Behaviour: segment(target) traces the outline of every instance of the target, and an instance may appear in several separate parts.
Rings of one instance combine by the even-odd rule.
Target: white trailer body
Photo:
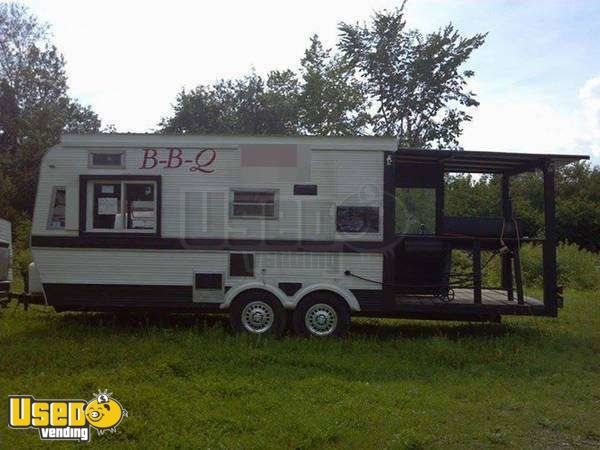
[[[11,223],[4,219],[0,219],[0,292],[8,292],[12,281],[12,236]]]
[[[32,252],[48,304],[60,310],[97,310],[127,308],[157,308],[182,311],[226,310],[242,292],[259,289],[268,292],[286,308],[292,309],[312,291],[328,291],[344,301],[352,312],[362,310],[356,294],[381,289],[380,285],[344,275],[349,270],[376,281],[382,281],[383,253],[365,250],[370,243],[379,247],[383,238],[383,172],[385,153],[396,151],[395,138],[239,137],[140,135],[64,136],[60,144],[48,150],[42,161],[32,229]]]
[[[397,141],[387,138],[257,137],[126,135],[66,136],[45,154],[41,166],[32,229],[32,253],[37,271],[46,302],[59,310],[165,309],[172,311],[228,311],[234,327],[253,332],[282,331],[287,310],[293,310],[293,325],[298,333],[314,335],[341,334],[348,327],[350,315],[458,320],[499,320],[504,314],[556,316],[561,300],[556,274],[555,168],[585,158],[581,156],[493,152],[407,149],[397,150]],[[493,173],[502,177],[501,214],[497,217],[451,217],[445,212],[445,175],[456,172]],[[542,240],[523,237],[510,201],[510,177],[535,170],[543,173],[546,236]],[[528,241],[544,245],[544,301],[524,296],[518,247]],[[482,286],[481,251],[490,251],[502,258],[501,286]],[[450,269],[453,250],[466,250],[471,254],[473,271],[459,276]]]

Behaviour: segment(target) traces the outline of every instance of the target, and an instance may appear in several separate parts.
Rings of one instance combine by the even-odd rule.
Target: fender
[[[253,289],[258,289],[267,291],[275,295],[286,309],[290,309],[295,306],[295,302],[290,300],[280,289],[271,285],[257,281],[253,281],[239,285],[229,290],[225,295],[224,302],[220,305],[220,309],[228,309],[235,297],[245,291]]]
[[[300,302],[303,297],[312,292],[321,290],[326,291],[330,291],[335,293],[341,296],[346,302],[352,311],[360,311],[360,306],[356,298],[352,292],[347,289],[333,284],[323,283],[319,283],[310,285],[302,289],[295,295],[293,303],[294,307]]]

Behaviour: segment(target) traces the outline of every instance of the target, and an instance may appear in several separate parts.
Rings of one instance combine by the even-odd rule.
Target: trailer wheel
[[[230,322],[234,331],[252,334],[269,334],[280,336],[284,333],[286,324],[286,311],[276,297],[272,294],[266,291],[260,290],[253,290],[242,293],[236,297],[230,309]]]
[[[322,337],[333,336],[340,337],[346,334],[350,325],[350,313],[349,308],[345,301],[333,293],[318,291],[307,295],[300,303],[294,312],[293,317],[293,324],[295,332],[301,336],[310,337]]]

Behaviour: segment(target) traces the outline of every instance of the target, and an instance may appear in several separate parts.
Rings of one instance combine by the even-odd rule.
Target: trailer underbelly
[[[355,316],[390,318],[407,318],[437,320],[487,321],[498,322],[503,315],[551,316],[540,301],[532,297],[525,297],[525,303],[519,304],[515,301],[509,301],[506,294],[496,290],[483,290],[481,304],[474,303],[473,289],[458,289],[453,301],[445,303],[437,297],[409,295],[396,296],[394,304],[386,303],[382,291],[353,290],[362,310],[351,313]],[[113,285],[93,284],[53,284],[45,283],[44,289],[48,304],[55,307],[58,311],[142,311],[187,312],[196,313],[221,311],[218,304],[192,302],[192,286]]]

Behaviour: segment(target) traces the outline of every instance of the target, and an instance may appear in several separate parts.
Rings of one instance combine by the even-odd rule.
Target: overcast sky
[[[119,131],[151,132],[162,117],[169,114],[177,92],[182,88],[245,74],[252,68],[262,75],[271,69],[296,67],[312,33],[318,33],[327,45],[335,46],[338,21],[364,21],[375,10],[397,6],[401,2],[380,0],[214,1],[97,1],[37,0],[25,2],[39,18],[51,24],[54,41],[65,56],[72,95],[92,106],[105,123],[113,123]],[[550,0],[510,1],[492,0],[413,0],[408,2],[407,15],[409,26],[430,32],[452,21],[465,36],[478,32],[490,32],[486,42],[473,56],[467,67],[476,71],[473,84],[481,102],[472,122],[465,127],[462,144],[467,149],[543,152],[584,153],[592,155],[595,163],[600,163],[600,0]]]

